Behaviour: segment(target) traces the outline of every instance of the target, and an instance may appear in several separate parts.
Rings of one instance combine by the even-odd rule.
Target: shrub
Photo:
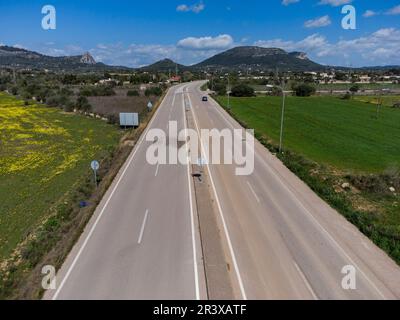
[[[250,97],[254,96],[254,89],[251,87],[247,85],[243,84],[240,84],[232,88],[231,93],[232,96],[237,97]]]
[[[275,86],[271,88],[271,90],[266,93],[266,95],[271,96],[281,96],[282,94],[282,90],[279,88]]]
[[[346,100],[350,100],[351,98],[351,94],[349,93],[347,93],[341,97],[341,99]]]
[[[150,96],[161,96],[162,94],[162,89],[159,87],[151,87],[153,88],[149,88],[145,90],[145,94],[147,97]]]
[[[139,92],[136,90],[130,90],[127,92],[127,96],[140,96]]]
[[[361,175],[349,175],[346,177],[354,186],[360,190],[369,192],[375,194],[390,194],[389,188],[394,187],[397,191],[400,187],[400,171],[395,168],[387,170],[383,173],[379,174]]]
[[[11,94],[15,96],[16,95],[18,94],[18,87],[16,86],[11,86],[9,90]]]
[[[308,97],[316,93],[316,89],[314,86],[307,84],[298,84],[300,85],[295,85],[293,88],[294,91],[296,96],[303,97]]]
[[[107,123],[110,124],[119,124],[119,116],[116,114],[111,114],[106,118],[108,119]]]
[[[64,106],[63,108],[65,112],[73,112],[75,107],[75,105],[72,101],[68,101]]]
[[[52,95],[48,97],[47,97],[45,102],[46,102],[47,105],[51,107],[63,107],[70,101],[68,97],[63,95]]]

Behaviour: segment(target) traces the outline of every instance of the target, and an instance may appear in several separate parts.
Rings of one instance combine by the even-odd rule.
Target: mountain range
[[[138,69],[141,71],[150,72],[155,72],[153,71],[159,72],[163,72],[167,73],[168,72],[173,72],[177,69],[180,71],[185,71],[190,69],[191,68],[177,63],[170,59],[164,59],[152,64]]]
[[[281,49],[275,48],[267,48],[252,46],[243,46],[234,48],[216,55],[196,65],[192,66],[193,68],[210,69],[217,69],[228,70],[232,69],[246,71],[250,69],[255,70],[270,71],[278,69],[282,71],[317,71],[326,69],[327,67],[309,60],[306,54],[302,52],[295,52],[289,53]]]
[[[130,68],[110,66],[102,63],[97,63],[93,57],[88,53],[82,54],[84,55],[57,57],[49,56],[25,49],[7,46],[0,46],[0,67],[9,67],[19,69],[45,69],[55,71],[75,71],[79,72],[96,71],[115,69],[128,69]]]
[[[236,47],[209,58],[197,64],[189,66],[185,66],[177,63],[169,59],[162,60],[148,66],[135,69],[119,66],[111,66],[98,62],[88,53],[77,56],[54,57],[45,55],[24,49],[6,46],[0,46],[0,68],[9,67],[20,69],[46,69],[54,71],[77,72],[99,71],[112,70],[135,70],[151,72],[173,72],[177,69],[180,71],[218,71],[222,72],[235,70],[248,71],[275,71],[277,68],[280,71],[323,71],[334,67],[321,65],[309,59],[306,53],[302,52],[287,52],[278,48],[266,48],[254,46],[246,46]],[[380,69],[385,70],[390,67],[369,67],[364,69],[369,69],[373,70]],[[392,68],[400,68],[397,66],[389,66]],[[336,67],[340,69],[348,69],[346,68]]]

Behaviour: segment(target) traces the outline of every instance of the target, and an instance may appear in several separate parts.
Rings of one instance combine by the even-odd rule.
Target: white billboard
[[[139,117],[138,113],[120,113],[120,126],[123,127],[135,127],[139,126]]]

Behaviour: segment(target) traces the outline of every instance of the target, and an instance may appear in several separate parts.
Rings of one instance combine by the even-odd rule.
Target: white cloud
[[[26,49],[23,45],[19,44],[14,44],[13,47],[19,49]]]
[[[292,41],[285,41],[281,39],[265,40],[260,40],[254,43],[256,46],[267,47],[274,47],[283,49],[287,51],[302,51],[309,52],[321,49],[329,45],[325,37],[321,35],[317,34],[313,34],[298,42]]]
[[[188,7],[186,4],[181,4],[183,5],[180,5],[175,9],[179,12],[186,12],[190,11],[189,5]]]
[[[352,2],[352,0],[322,0],[318,3],[321,5],[330,5],[336,7],[341,5],[348,4]]]
[[[205,9],[205,5],[203,3],[199,3],[199,4],[193,6],[192,9],[193,12],[198,13],[204,10]]]
[[[307,28],[315,28],[324,27],[329,25],[332,23],[330,17],[327,15],[322,17],[306,21],[303,25]]]
[[[399,15],[400,13],[400,5],[399,5],[397,6],[396,6],[390,9],[386,12],[386,14],[391,15]]]
[[[400,30],[393,28],[383,28],[366,36],[347,40],[342,39],[336,42],[329,42],[325,36],[318,34],[311,35],[300,41],[295,41],[279,39],[267,40],[259,40],[253,44],[264,47],[276,47],[281,48],[287,51],[305,51],[313,58],[318,61],[322,58],[332,65],[340,65],[347,66],[351,64],[355,66],[374,65],[381,65],[400,64]]]
[[[58,45],[54,42],[47,42],[42,45],[41,52],[42,53],[46,55],[55,56],[69,56],[80,55],[84,53],[85,51],[83,48],[75,45],[67,45],[61,48],[56,46]]]
[[[178,42],[178,47],[186,49],[197,50],[217,50],[226,49],[232,46],[233,42],[233,38],[229,35],[225,34],[224,35],[220,35],[216,37],[199,37],[201,38],[190,37],[183,39]]]
[[[177,6],[176,10],[179,12],[190,12],[199,13],[205,9],[205,6],[203,2],[201,2],[194,5],[190,6],[186,4],[182,4]]]
[[[367,18],[372,17],[378,15],[378,13],[372,10],[367,10],[363,15],[363,17]]]
[[[323,35],[315,33],[297,41],[284,39],[271,39],[255,41],[254,45],[265,47],[277,47],[289,51],[305,51],[311,59],[319,62],[323,60],[326,64],[344,66],[391,65],[400,65],[400,29],[392,28],[383,28],[359,38],[347,39],[341,39],[337,41],[330,41]],[[57,44],[51,45],[45,43],[38,47],[30,49],[49,55],[79,55],[88,50],[97,61],[112,65],[120,65],[132,67],[138,67],[150,64],[162,59],[169,58],[182,64],[189,65],[199,62],[235,45],[231,35],[222,35],[217,37],[187,38],[179,42],[185,45],[180,46],[173,44],[168,45],[152,44],[135,44],[125,45],[121,43],[107,44],[99,44],[92,49],[71,45],[57,47]]]
[[[287,6],[294,3],[297,3],[301,0],[282,0],[282,5]]]

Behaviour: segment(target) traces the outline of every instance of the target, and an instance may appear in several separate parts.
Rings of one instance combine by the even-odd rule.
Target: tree
[[[269,92],[267,92],[267,95],[274,96],[281,96],[282,94],[282,90],[278,87],[277,86],[273,86]]]
[[[79,96],[77,100],[75,105],[76,109],[84,112],[89,111],[91,109],[91,105],[89,104],[88,99],[84,96]]]
[[[350,91],[353,95],[359,91],[360,89],[359,85],[355,84],[357,85],[354,85],[349,89]]]
[[[240,84],[232,88],[231,93],[232,96],[237,97],[250,97],[254,96],[254,89],[251,87],[245,84]]]
[[[184,82],[188,82],[192,80],[193,79],[193,75],[192,73],[188,71],[184,71],[183,76],[183,80]]]
[[[226,85],[223,83],[217,83],[215,84],[214,85],[214,89],[213,87],[214,91],[218,94],[216,95],[223,96],[227,94]]]
[[[314,86],[307,84],[300,84],[298,85],[294,85],[293,88],[294,91],[296,96],[303,97],[308,97],[316,93],[316,89]]]
[[[334,77],[336,80],[343,81],[347,80],[347,74],[342,72],[336,72],[335,75],[335,77]]]

